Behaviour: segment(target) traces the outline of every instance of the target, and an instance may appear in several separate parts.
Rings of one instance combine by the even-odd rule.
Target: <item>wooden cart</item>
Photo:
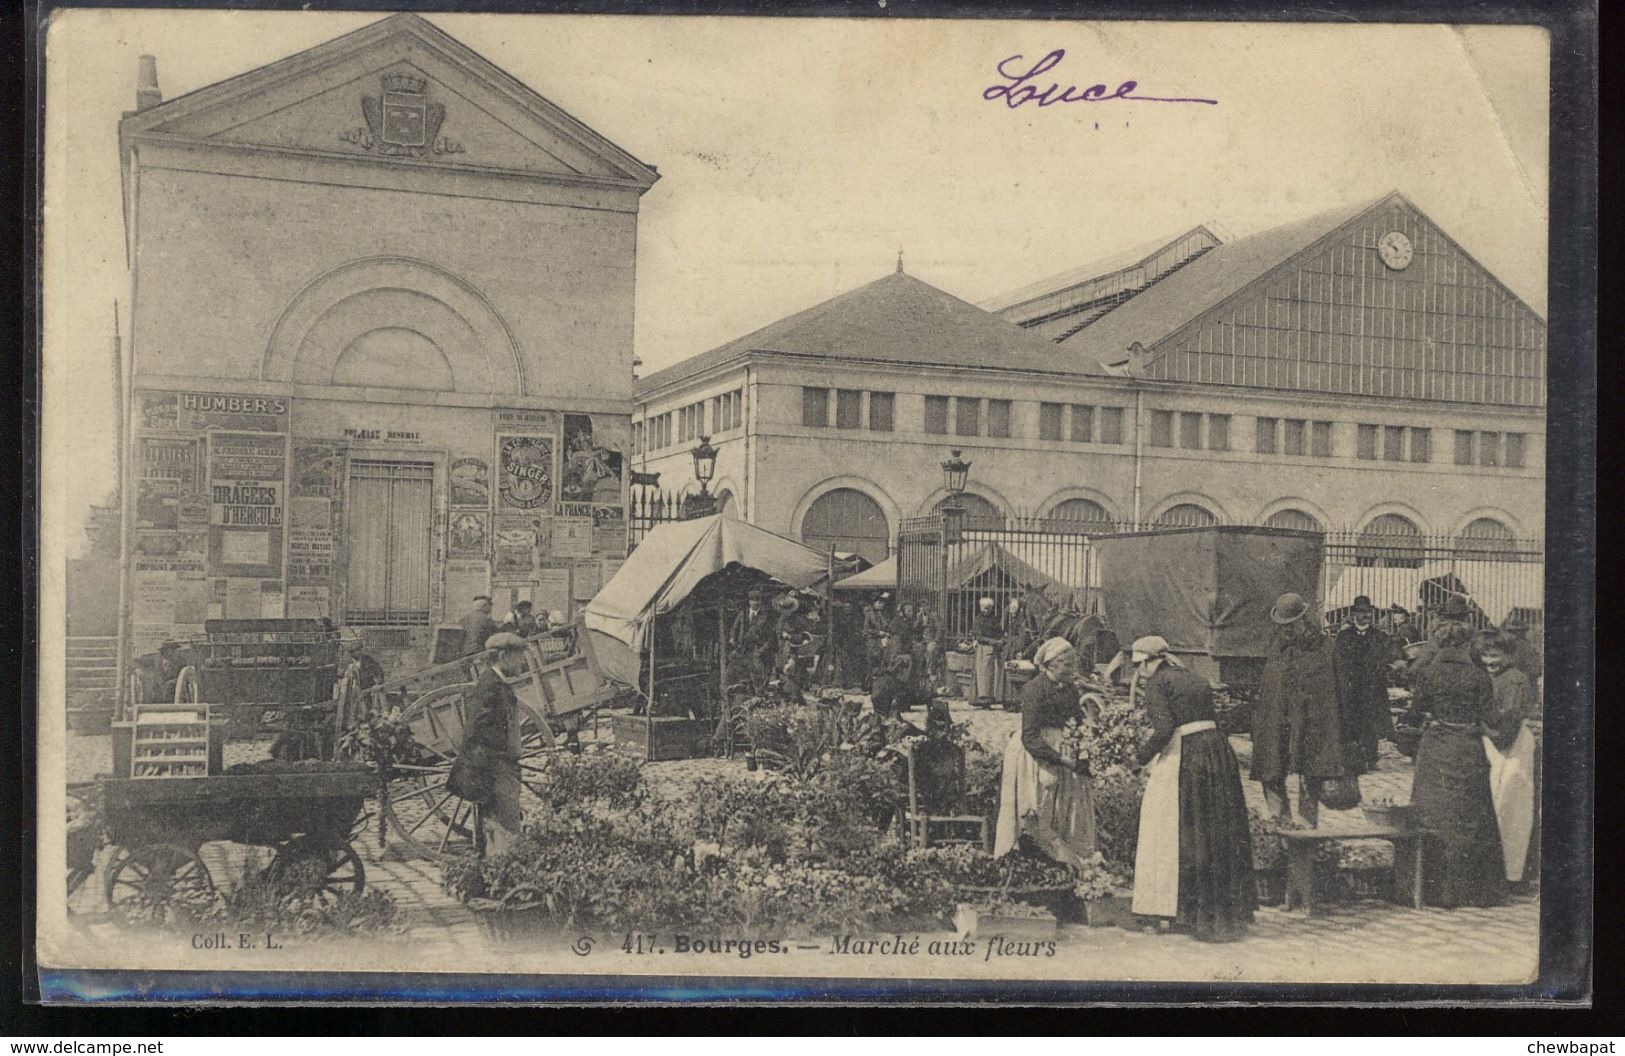
[[[101,781],[108,838],[115,848],[103,885],[109,913],[119,924],[175,924],[199,917],[214,901],[214,881],[198,850],[204,842],[223,841],[276,848],[270,874],[298,878],[314,897],[328,899],[346,891],[360,892],[365,886],[365,869],[350,842],[353,827],[377,779],[367,772],[310,772],[165,778],[114,778]]]

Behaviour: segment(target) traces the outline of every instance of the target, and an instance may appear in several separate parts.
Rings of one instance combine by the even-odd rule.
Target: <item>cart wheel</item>
[[[324,903],[331,902],[345,892],[358,894],[365,888],[365,871],[362,861],[349,843],[336,845],[316,843],[306,839],[296,839],[280,846],[267,871],[268,878],[280,889],[285,887],[287,893],[315,899]]]
[[[120,855],[108,871],[104,891],[109,913],[122,926],[178,924],[199,919],[214,904],[215,888],[208,868],[193,850],[173,844],[147,844]]]
[[[386,820],[389,837],[400,840],[421,856],[434,859],[473,848],[474,839],[474,806],[445,788],[451,767],[449,763],[442,768],[429,769],[390,781],[379,794],[380,809]]]
[[[198,676],[195,668],[190,665],[181,670],[177,678],[174,701],[176,705],[187,704],[199,704],[200,698]]]

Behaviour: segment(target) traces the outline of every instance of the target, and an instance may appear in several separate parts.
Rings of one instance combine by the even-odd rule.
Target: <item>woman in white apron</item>
[[[1494,718],[1485,726],[1484,749],[1490,768],[1491,794],[1501,840],[1506,879],[1514,883],[1522,882],[1531,871],[1533,836],[1538,829],[1537,752],[1534,735],[1528,720],[1539,717],[1538,699],[1526,673],[1515,665],[1516,641],[1502,631],[1488,631],[1478,636],[1474,650],[1493,681],[1495,699]]]
[[[1241,937],[1251,922],[1256,902],[1248,818],[1238,762],[1225,735],[1215,726],[1211,687],[1206,680],[1182,667],[1163,638],[1149,635],[1132,643],[1131,658],[1136,668],[1132,693],[1144,707],[1154,732],[1139,750],[1139,761],[1148,767],[1148,784],[1142,801],[1136,855],[1132,910],[1136,916],[1164,918],[1203,941],[1232,941]]]
[[[1083,721],[1084,711],[1080,701],[1078,652],[1063,638],[1052,638],[1039,647],[1034,659],[1041,672],[1021,689],[1022,725],[1010,738],[1005,751],[994,854],[1001,857],[1017,848],[1024,836],[1035,848],[1056,862],[1080,868],[1095,854],[1094,809],[1086,763],[1064,759],[1058,749],[1067,720]]]

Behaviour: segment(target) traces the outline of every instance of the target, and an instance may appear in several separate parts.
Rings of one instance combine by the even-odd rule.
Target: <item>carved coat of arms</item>
[[[463,146],[438,135],[446,114],[445,105],[429,101],[425,93],[428,83],[425,78],[403,73],[385,74],[381,79],[382,93],[378,96],[364,96],[360,103],[367,128],[344,132],[339,138],[368,150],[387,156],[418,157],[427,152],[438,154],[463,153]]]

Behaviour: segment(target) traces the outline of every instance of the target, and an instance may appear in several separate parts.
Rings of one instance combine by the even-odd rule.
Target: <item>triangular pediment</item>
[[[401,158],[447,166],[521,172],[652,185],[657,173],[419,16],[404,13],[285,59],[129,116],[124,124],[126,136],[154,135],[234,146],[251,146],[364,158]]]

